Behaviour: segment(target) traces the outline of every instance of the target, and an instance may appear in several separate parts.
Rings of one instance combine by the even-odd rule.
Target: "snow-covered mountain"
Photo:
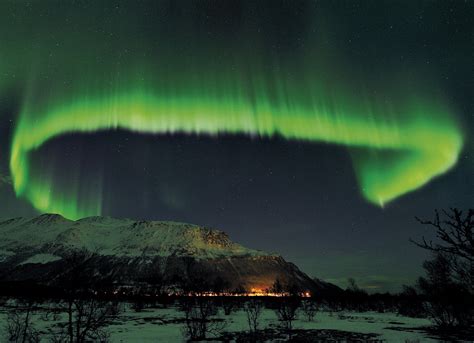
[[[87,256],[88,266],[95,273],[112,279],[115,283],[132,285],[150,274],[159,273],[169,284],[178,277],[191,278],[196,275],[204,275],[208,278],[221,279],[231,288],[243,287],[249,290],[270,288],[276,279],[296,285],[300,289],[315,292],[332,291],[335,286],[319,281],[314,281],[298,269],[294,264],[286,262],[281,256],[247,248],[231,241],[227,235],[221,231],[184,223],[153,221],[138,221],[105,217],[90,217],[73,221],[56,214],[45,214],[34,218],[14,218],[0,222],[0,281],[33,281],[47,284],[53,282],[68,268],[67,263],[69,255],[78,254]]]

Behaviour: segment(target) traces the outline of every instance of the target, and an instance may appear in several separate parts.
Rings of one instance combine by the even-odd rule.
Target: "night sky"
[[[0,217],[28,216],[53,211],[72,219],[94,215],[188,222],[225,230],[233,240],[249,247],[278,253],[310,275],[344,286],[347,278],[354,277],[362,287],[372,291],[394,291],[416,279],[427,254],[407,241],[430,233],[416,222],[415,216],[430,218],[434,209],[450,207],[472,208],[474,201],[474,145],[471,132],[474,127],[474,2],[464,1],[28,1],[1,1],[0,7]]]

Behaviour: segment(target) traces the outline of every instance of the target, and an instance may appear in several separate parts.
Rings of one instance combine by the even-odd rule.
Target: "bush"
[[[7,341],[17,343],[35,343],[40,342],[40,335],[32,325],[31,321],[30,312],[23,313],[19,310],[15,310],[9,313],[8,313],[6,325]]]
[[[40,342],[40,333],[34,328],[31,317],[33,316],[35,302],[31,299],[18,299],[15,304],[15,308],[7,314],[7,319],[5,327],[8,342],[23,343],[35,343]]]
[[[474,316],[474,297],[467,287],[461,283],[457,282],[453,276],[450,258],[442,253],[436,253],[433,259],[425,262],[423,266],[426,272],[426,278],[419,278],[418,285],[422,293],[427,299],[424,305],[425,310],[436,326],[440,329],[450,330],[457,327],[468,327],[472,325]]]
[[[291,296],[287,297],[283,297],[279,299],[275,312],[280,322],[282,322],[284,329],[291,331],[293,327],[293,323],[297,318],[297,312],[300,307],[301,303],[301,299],[296,296]]]
[[[227,316],[231,314],[236,309],[238,304],[237,304],[235,299],[232,297],[224,297],[223,296],[221,305],[224,311],[224,314]]]
[[[207,338],[208,334],[219,334],[225,328],[225,322],[212,321],[212,317],[218,314],[218,309],[213,299],[206,297],[194,296],[192,297],[185,297],[181,300],[180,309],[184,314],[185,316],[183,332],[184,336],[192,340],[202,340]]]
[[[307,299],[309,300],[304,300],[302,303],[302,309],[307,321],[313,321],[315,316],[318,311],[318,304],[312,299]]]
[[[249,325],[249,331],[252,333],[256,333],[258,330],[259,324],[259,320],[261,313],[263,309],[263,303],[260,301],[256,299],[251,299],[245,303],[244,309],[247,317],[248,327]]]

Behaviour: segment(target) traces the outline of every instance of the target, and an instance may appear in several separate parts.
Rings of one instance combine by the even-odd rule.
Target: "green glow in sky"
[[[23,90],[22,107],[17,117],[11,146],[10,167],[16,194],[29,200],[39,211],[59,213],[72,219],[103,213],[101,189],[88,189],[88,180],[71,180],[69,188],[57,187],[53,174],[31,167],[30,155],[50,139],[69,133],[88,133],[106,130],[124,129],[139,133],[236,134],[264,137],[280,136],[285,139],[334,144],[349,148],[362,195],[370,202],[381,206],[426,184],[455,165],[463,145],[463,139],[454,114],[448,103],[441,98],[430,97],[430,82],[422,82],[422,87],[413,86],[411,80],[384,78],[384,87],[375,87],[377,94],[360,85],[373,81],[354,82],[356,73],[348,73],[344,63],[335,61],[323,35],[313,34],[320,31],[316,10],[301,30],[292,22],[285,23],[295,31],[291,39],[283,39],[278,25],[271,26],[263,11],[261,19],[255,10],[243,12],[239,21],[218,27],[196,25],[197,14],[185,8],[171,20],[166,3],[156,2],[153,16],[133,15],[137,8],[124,2],[120,8],[115,5],[106,11],[98,5],[77,9],[58,3],[53,11],[45,11],[42,16],[35,15],[42,8],[26,11],[14,2],[0,4],[1,13],[19,12],[0,23],[1,40],[7,47],[0,52],[0,75],[11,75],[0,80],[0,94],[14,85]],[[144,13],[151,13],[151,2]],[[305,44],[292,46],[303,39]]]
[[[26,110],[21,116],[13,140],[10,165],[17,194],[28,198],[37,209],[44,212],[60,213],[70,218],[101,214],[101,201],[100,192],[90,199],[85,208],[76,202],[77,190],[71,189],[53,192],[54,180],[35,180],[34,171],[29,168],[29,153],[38,148],[46,141],[66,133],[120,129],[157,134],[180,132],[195,134],[241,133],[269,137],[279,135],[287,139],[332,143],[362,149],[353,155],[362,193],[368,201],[381,205],[422,186],[436,176],[445,172],[455,164],[462,145],[461,137],[455,126],[446,121],[434,121],[432,112],[424,113],[423,108],[410,111],[411,120],[398,124],[384,119],[383,113],[374,116],[358,113],[328,111],[321,107],[295,103],[287,99],[270,101],[267,97],[261,96],[255,101],[239,92],[226,94],[179,94],[162,96],[157,92],[132,89],[112,96],[86,97],[64,104],[60,103],[43,113],[32,115]]]

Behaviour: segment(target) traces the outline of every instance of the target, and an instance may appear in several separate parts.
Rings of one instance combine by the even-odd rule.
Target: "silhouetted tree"
[[[167,304],[166,282],[163,274],[160,270],[158,265],[154,264],[147,269],[144,273],[144,276],[139,279],[142,286],[138,288],[138,292],[135,296],[132,303],[132,308],[138,312],[145,308],[146,302],[152,302],[155,307],[159,303],[160,303],[166,306]]]
[[[274,282],[272,286],[269,291],[273,293],[280,294],[284,292],[284,288],[285,288],[283,284],[278,277]]]
[[[423,295],[419,294],[416,288],[412,286],[403,285],[403,291],[398,295],[399,299],[397,303],[397,313],[404,316],[415,317],[419,318],[426,315],[423,305]]]
[[[283,297],[278,300],[278,305],[275,310],[275,312],[279,320],[283,325],[285,329],[291,331],[293,328],[293,323],[297,318],[298,310],[301,304],[301,299],[296,296],[289,296],[287,297]]]
[[[237,297],[227,296],[226,296],[221,298],[221,305],[224,311],[225,316],[226,315],[230,315],[238,306],[238,299],[235,298]]]
[[[286,330],[291,331],[293,327],[293,323],[297,318],[297,312],[301,305],[301,298],[299,294],[299,290],[297,286],[293,283],[283,283],[277,278],[270,291],[280,294],[284,294],[284,296],[276,299],[276,303],[274,309],[274,311],[277,316],[279,320],[283,325]]]
[[[356,282],[354,278],[348,278],[348,286],[345,291],[346,299],[346,306],[354,310],[359,311],[363,311],[368,309],[368,305],[369,297],[367,292],[359,287]]]
[[[434,252],[441,253],[450,260],[449,266],[455,273],[454,277],[458,278],[459,281],[469,287],[472,293],[474,290],[474,209],[470,209],[465,212],[456,208],[452,208],[449,210],[442,210],[441,214],[437,209],[435,212],[435,216],[433,220],[423,220],[416,218],[421,224],[426,225],[433,228],[439,241],[435,243],[431,240],[427,240],[423,235],[421,242],[410,240],[415,244],[420,247]]]
[[[64,258],[64,272],[56,281],[57,285],[61,286],[63,290],[63,299],[65,310],[67,314],[67,324],[54,334],[53,340],[60,342],[81,343],[92,341],[97,342],[108,342],[108,334],[105,327],[110,320],[119,314],[119,308],[116,302],[107,300],[100,297],[108,291],[111,283],[105,278],[95,274],[91,261],[98,256],[85,251],[77,251]]]
[[[35,343],[40,341],[40,335],[34,326],[32,320],[32,316],[34,311],[35,301],[33,298],[21,298],[16,300],[15,308],[8,312],[5,329],[7,336],[7,341],[17,343]]]
[[[318,305],[315,300],[310,298],[311,299],[307,299],[302,302],[302,309],[305,316],[308,321],[313,321],[316,314],[318,310]]]
[[[200,340],[204,339],[210,334],[216,334],[223,330],[225,323],[224,321],[218,321],[213,318],[218,312],[215,299],[206,295],[217,287],[222,287],[222,283],[216,286],[210,273],[206,270],[193,258],[189,258],[184,261],[184,272],[178,282],[183,294],[180,300],[180,309],[184,314],[184,328],[183,332],[186,337],[192,340]]]
[[[449,210],[435,211],[435,216],[433,220],[423,220],[416,218],[420,223],[433,228],[438,239],[437,243],[423,237],[421,242],[410,240],[421,248],[433,251],[433,258],[423,264],[427,277],[420,278],[418,284],[421,293],[427,297],[426,310],[436,325],[441,328],[462,327],[467,327],[474,324],[474,221],[474,209],[469,209],[466,213],[454,207]]]
[[[220,276],[217,276],[212,283],[211,291],[218,294],[221,294],[229,291],[229,283]]]
[[[259,324],[259,320],[261,313],[263,309],[263,303],[260,301],[256,299],[250,299],[245,303],[244,308],[246,315],[250,333],[255,334],[258,330]]]
[[[426,277],[421,277],[417,283],[422,293],[428,299],[424,308],[437,327],[444,329],[448,329],[456,327],[468,327],[472,322],[472,317],[474,313],[472,295],[465,286],[454,279],[450,259],[442,253],[436,252],[433,259],[428,261],[424,262],[423,266],[426,273]]]
[[[218,321],[213,318],[219,312],[214,299],[210,297],[195,295],[190,296],[185,296],[180,299],[180,308],[184,315],[184,335],[191,340],[199,340],[206,339],[209,334],[219,334],[224,328],[226,323],[223,321]]]
[[[144,281],[148,284],[149,288],[148,290],[153,297],[161,296],[164,290],[165,285],[165,281],[162,273],[157,269],[153,269],[149,271],[148,271],[147,275],[144,277],[143,281]]]
[[[181,275],[177,277],[175,281],[181,290],[184,295],[192,295],[201,296],[207,293],[212,291],[215,286],[212,281],[214,276],[207,270],[195,259],[190,257],[184,259],[184,267]]]
[[[359,286],[357,284],[355,279],[353,278],[348,278],[348,283],[347,290],[353,292],[359,292],[360,290]]]
[[[247,289],[241,284],[239,284],[232,292],[233,294],[238,295],[242,295],[247,293]]]

